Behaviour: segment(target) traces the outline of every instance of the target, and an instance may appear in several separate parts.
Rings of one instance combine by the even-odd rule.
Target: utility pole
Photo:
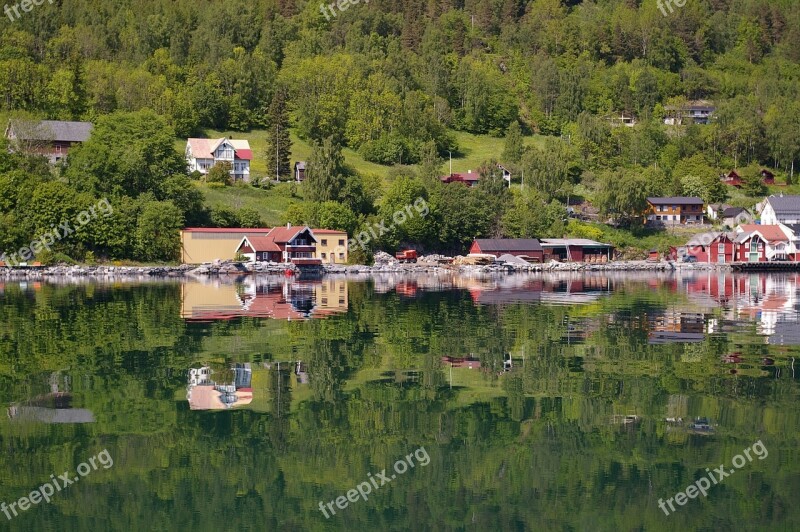
[[[276,181],[279,181],[279,124],[276,123]]]
[[[452,155],[451,151],[448,150],[449,158],[449,175],[451,176],[453,175],[452,170]]]

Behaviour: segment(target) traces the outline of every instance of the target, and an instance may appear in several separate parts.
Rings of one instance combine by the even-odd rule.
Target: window
[[[327,246],[327,239],[322,239],[321,241],[321,245],[323,246]]]
[[[718,246],[718,251],[720,254],[724,254],[725,252],[725,245],[724,243],[720,243]]]
[[[327,298],[322,298],[322,300],[321,300],[323,305],[326,305],[328,301]]]
[[[344,253],[339,253],[339,259],[344,260]]]
[[[343,239],[339,239],[338,241],[338,245],[340,246],[344,246],[345,244],[345,240]]]
[[[326,258],[326,253],[322,253],[321,256],[322,259],[326,259],[327,257]]]

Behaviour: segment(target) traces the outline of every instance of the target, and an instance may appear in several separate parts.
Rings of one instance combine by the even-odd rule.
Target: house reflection
[[[198,369],[194,368],[189,370],[189,384],[187,392],[187,398],[191,410],[223,410],[250,404],[253,400],[252,377],[252,369],[250,363],[234,364],[229,372],[222,372],[216,377],[221,379],[221,383],[215,380],[215,371],[206,365]]]
[[[748,275],[718,272],[710,272],[685,279],[684,287],[693,302],[704,304],[708,307],[722,307],[725,320],[757,322],[759,335],[768,336],[768,342],[773,344],[800,345],[800,328],[797,319],[797,312],[800,301],[797,294],[800,287],[800,274],[752,274]]]
[[[50,376],[50,393],[37,396],[19,404],[12,404],[7,411],[9,419],[16,422],[38,422],[50,424],[67,424],[94,423],[95,419],[93,412],[86,409],[72,408],[73,395],[69,392],[70,380],[68,376],[63,376],[63,385],[61,384],[62,375],[55,373]],[[62,387],[67,391],[59,391]]]
[[[326,317],[333,314],[346,312],[348,308],[348,283],[341,279],[327,279],[320,281],[279,280],[248,277],[237,283],[215,280],[208,282],[187,282],[182,285],[182,303],[181,316],[188,321],[215,321],[246,317],[297,320]]]
[[[206,411],[218,411],[242,408],[257,411],[269,411],[276,397],[290,398],[294,396],[303,397],[308,391],[309,378],[307,365],[301,361],[286,361],[288,362],[234,363],[230,364],[214,363],[197,368],[192,368],[187,371],[188,383],[186,397],[191,410]]]

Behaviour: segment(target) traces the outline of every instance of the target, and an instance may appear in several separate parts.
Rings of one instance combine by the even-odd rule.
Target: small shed
[[[612,258],[613,250],[613,245],[602,243],[588,239],[576,238],[563,238],[561,239],[542,239],[541,244],[544,251],[545,261],[552,260],[557,260],[563,262],[576,262],[599,263],[609,262]]]

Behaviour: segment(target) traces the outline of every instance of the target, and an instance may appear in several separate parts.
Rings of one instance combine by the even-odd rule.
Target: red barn
[[[470,253],[475,254],[490,254],[496,257],[506,254],[517,256],[526,256],[536,261],[542,262],[544,253],[540,242],[536,239],[475,239],[470,249]]]

